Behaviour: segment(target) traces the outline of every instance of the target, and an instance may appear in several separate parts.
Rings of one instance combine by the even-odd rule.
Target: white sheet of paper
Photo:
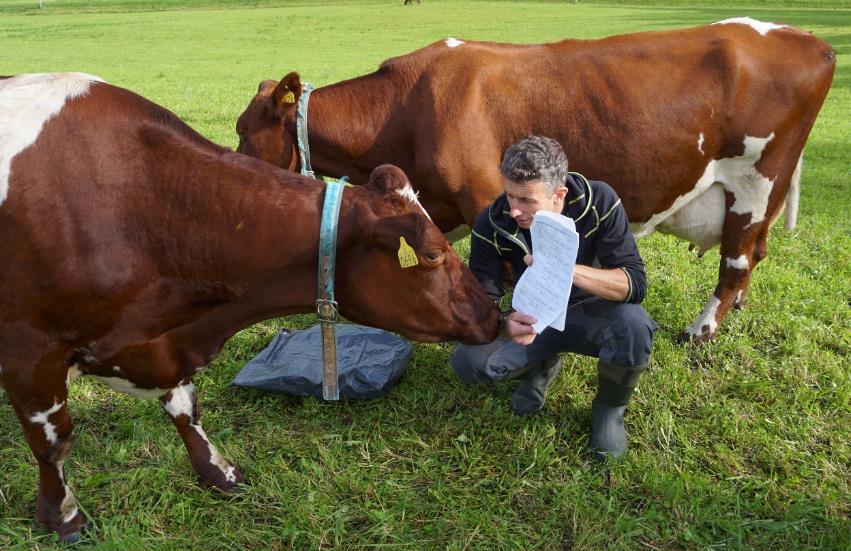
[[[537,333],[541,333],[548,325],[560,331],[564,330],[566,311],[571,289],[579,241],[573,220],[560,214],[547,211],[540,211],[535,214],[530,230],[533,254],[533,264],[525,270],[515,288],[512,300],[512,307],[519,312],[529,315],[537,319],[533,327]]]

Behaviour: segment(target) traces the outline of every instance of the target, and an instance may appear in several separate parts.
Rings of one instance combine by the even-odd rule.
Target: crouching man
[[[626,214],[614,190],[603,182],[587,180],[577,173],[569,173],[566,155],[557,142],[546,137],[530,136],[510,146],[500,166],[506,192],[478,216],[471,240],[470,268],[492,298],[498,301],[503,294],[503,264],[510,264],[515,285],[533,257],[529,229],[536,212],[543,210],[560,213],[574,220],[579,237],[579,246],[564,331],[548,328],[538,335],[532,327],[536,320],[520,312],[504,313],[500,338],[487,345],[476,346],[458,345],[451,358],[452,368],[462,381],[472,384],[514,378],[522,379],[511,400],[511,410],[518,415],[532,415],[544,406],[548,389],[560,372],[560,352],[572,352],[598,358],[598,392],[592,403],[591,448],[598,459],[623,456],[628,448],[622,415],[641,374],[648,366],[654,334],[658,327],[640,305],[646,290],[645,267],[629,229]]]

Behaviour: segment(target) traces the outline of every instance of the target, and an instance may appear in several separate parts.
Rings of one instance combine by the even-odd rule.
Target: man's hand
[[[525,346],[531,344],[534,340],[537,334],[532,325],[538,321],[534,318],[519,312],[513,312],[505,318],[505,324],[502,333],[503,335],[512,339],[515,343]]]

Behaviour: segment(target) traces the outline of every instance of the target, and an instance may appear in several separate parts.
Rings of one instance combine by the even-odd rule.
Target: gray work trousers
[[[568,307],[564,331],[547,328],[528,346],[519,345],[507,338],[500,338],[486,345],[458,345],[452,355],[451,364],[457,376],[465,383],[474,384],[511,378],[513,372],[522,372],[528,367],[561,352],[571,352],[598,358],[607,364],[625,367],[643,366],[648,362],[652,348],[653,338],[658,326],[640,305],[614,302],[594,297],[579,302]]]

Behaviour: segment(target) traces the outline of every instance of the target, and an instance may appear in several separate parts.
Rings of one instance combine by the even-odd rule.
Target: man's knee
[[[636,366],[646,364],[651,354],[654,335],[658,326],[649,316],[642,306],[634,304],[621,304],[611,312],[609,329],[606,333],[606,338],[601,347],[600,359],[611,364],[623,366]]]
[[[508,339],[502,338],[488,344],[475,346],[458,344],[450,359],[450,364],[453,370],[462,382],[469,384],[475,384],[504,379],[512,372],[525,367],[528,362],[526,347],[517,345]]]
[[[476,384],[488,381],[488,379],[482,376],[483,372],[488,360],[492,353],[502,346],[502,343],[498,340],[485,345],[472,345],[458,344],[452,354],[450,360],[450,364],[457,377],[463,382],[467,384]]]

